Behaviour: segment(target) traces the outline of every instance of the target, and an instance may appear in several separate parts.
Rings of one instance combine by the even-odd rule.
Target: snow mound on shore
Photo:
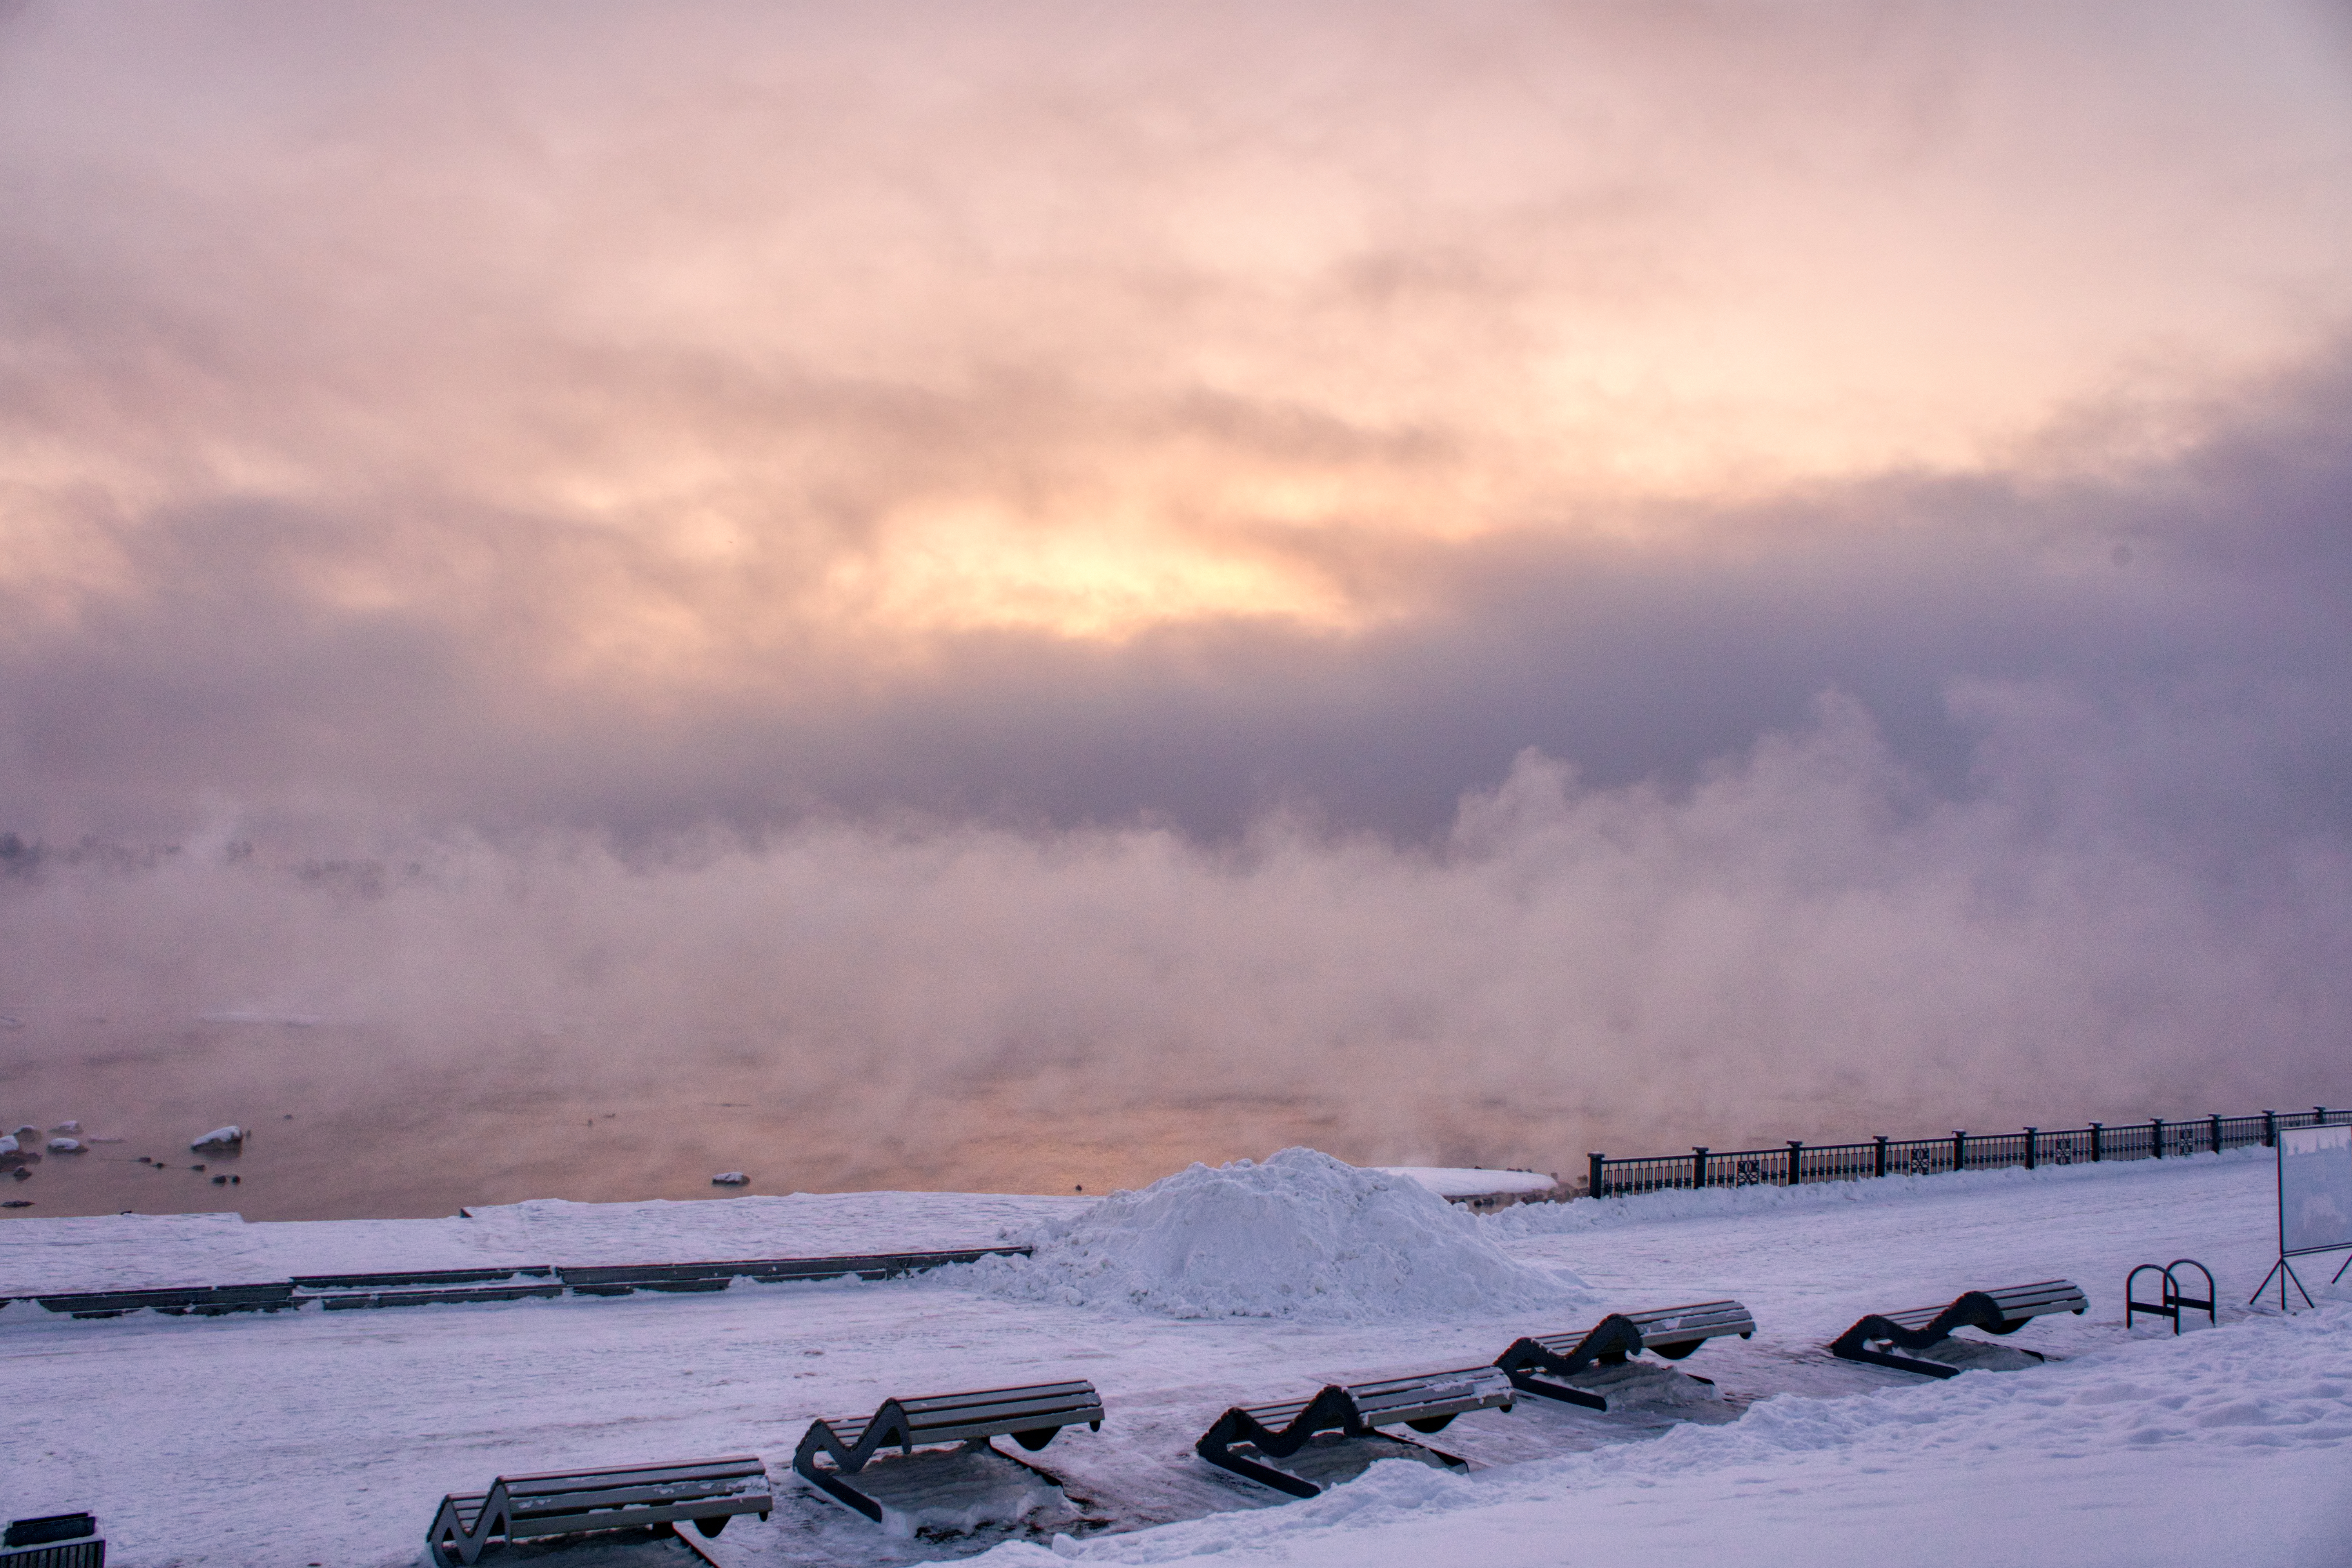
[[[983,1259],[968,1278],[992,1292],[1070,1305],[1129,1309],[1177,1318],[1256,1317],[1332,1322],[1368,1321],[1446,1311],[1554,1309],[1591,1300],[1575,1276],[1514,1261],[1480,1230],[1473,1218],[1412,1179],[1352,1166],[1314,1150],[1292,1147],[1259,1163],[1245,1160],[1213,1169],[1199,1163],[1139,1192],[1119,1192],[1067,1220],[1050,1222],[1030,1237],[1034,1257]]]

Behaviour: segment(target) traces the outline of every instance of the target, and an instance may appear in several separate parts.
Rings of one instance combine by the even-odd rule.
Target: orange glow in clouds
[[[694,680],[809,641],[874,647],[990,626],[1106,640],[1200,617],[1275,617],[1344,633],[1412,609],[1349,562],[1393,544],[1551,529],[1646,538],[1665,502],[1751,495],[1854,473],[2106,460],[2114,451],[2053,449],[2052,428],[2098,426],[2120,451],[2161,439],[2164,410],[2287,363],[2352,315],[2352,72],[2323,11],[2284,4],[2201,9],[1839,7],[1208,9],[1139,21],[1040,6],[688,13],[282,16],[262,34],[216,7],[121,13],[40,6],[12,21],[0,150],[16,243],[8,369],[32,393],[0,407],[1,571],[54,605],[111,591],[101,537],[210,507],[270,506],[339,523],[300,547],[317,601],[345,616],[420,605],[460,615],[486,582],[531,584],[515,637],[557,668]]]

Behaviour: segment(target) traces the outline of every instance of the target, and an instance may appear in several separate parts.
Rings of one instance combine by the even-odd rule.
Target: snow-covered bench
[[[1608,1409],[1606,1395],[1562,1381],[1593,1368],[1623,1365],[1628,1357],[1647,1351],[1674,1361],[1687,1357],[1709,1338],[1728,1335],[1751,1337],[1756,1327],[1749,1310],[1738,1300],[1724,1300],[1633,1313],[1610,1313],[1586,1331],[1520,1338],[1495,1363],[1518,1390],[1599,1410]]]
[[[96,1522],[92,1514],[84,1512],[12,1521],[0,1537],[0,1568],[103,1568],[106,1542],[96,1536]]]
[[[739,1455],[666,1464],[498,1478],[485,1494],[452,1494],[444,1499],[428,1532],[428,1554],[436,1565],[472,1564],[497,1541],[509,1543],[531,1538],[646,1528],[691,1520],[704,1536],[716,1536],[736,1513],[770,1514],[772,1501],[763,1464],[756,1456]]]
[[[794,1470],[829,1495],[880,1523],[883,1506],[841,1479],[857,1473],[883,1448],[894,1447],[908,1454],[919,1446],[956,1443],[973,1449],[986,1449],[1058,1485],[1057,1477],[993,1447],[990,1438],[1009,1434],[1025,1451],[1041,1451],[1064,1426],[1082,1424],[1099,1431],[1104,1414],[1100,1397],[1089,1381],[1074,1381],[886,1401],[872,1417],[819,1418],[811,1425],[795,1450]],[[817,1461],[829,1455],[835,1468],[826,1468]]]
[[[1464,1468],[1466,1461],[1376,1429],[1400,1423],[1425,1435],[1440,1431],[1463,1411],[1489,1408],[1509,1411],[1516,1398],[1511,1378],[1491,1364],[1355,1384],[1329,1384],[1309,1398],[1227,1410],[1195,1444],[1196,1452],[1211,1464],[1297,1497],[1314,1497],[1322,1488],[1264,1461],[1294,1456],[1319,1433],[1335,1432],[1348,1438],[1379,1437],[1417,1447],[1454,1468]]]
[[[1832,1355],[1941,1378],[1957,1375],[1961,1367],[1905,1352],[1927,1352],[1950,1337],[1955,1329],[1973,1326],[2001,1336],[2011,1333],[2035,1316],[2059,1312],[2084,1313],[2088,1303],[2083,1290],[2071,1281],[2057,1279],[1995,1289],[1967,1291],[1948,1305],[1864,1316],[1829,1345]],[[2035,1360],[2044,1359],[2037,1352],[2021,1351]]]
[[[296,1308],[291,1281],[260,1284],[122,1290],[41,1296],[37,1299],[46,1310],[82,1319],[119,1317],[140,1310],[153,1310],[166,1314],[212,1316],[242,1311],[276,1311]]]
[[[479,1268],[294,1277],[297,1303],[318,1302],[323,1310],[333,1310],[556,1298],[563,1295],[564,1286],[553,1279],[553,1267],[524,1268],[497,1266]]]
[[[895,1279],[950,1265],[973,1262],[989,1256],[1029,1255],[1031,1248],[1024,1244],[983,1247],[880,1255],[730,1260],[640,1265],[562,1266],[554,1270],[575,1296],[621,1296],[641,1289],[669,1293],[688,1293],[724,1290],[738,1278],[761,1283],[822,1280],[855,1277],[866,1281]]]

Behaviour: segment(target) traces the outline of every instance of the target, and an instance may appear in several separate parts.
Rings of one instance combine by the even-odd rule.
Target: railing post
[[[1788,1143],[1788,1168],[1784,1184],[1792,1186],[1800,1184],[1800,1174],[1801,1156],[1803,1145],[1801,1141],[1790,1140]]]
[[[2315,1116],[2314,1126],[2326,1126],[2327,1110],[2324,1106],[2315,1107]]]
[[[1605,1157],[1601,1152],[1591,1152],[1588,1156],[1590,1171],[1588,1187],[1588,1196],[1597,1199],[1602,1196],[1603,1171]]]
[[[1953,1135],[1953,1169],[1956,1173],[1965,1169],[1965,1152],[1967,1134],[1963,1131],[1956,1130]]]
[[[2276,1144],[2276,1117],[2274,1111],[2266,1109],[2263,1113],[2263,1146],[2274,1148]]]
[[[2090,1158],[2093,1163],[2099,1163],[2103,1157],[2103,1122],[2093,1121],[2089,1124],[2090,1137]]]
[[[2210,1117],[2210,1152],[2217,1154],[2222,1152],[2222,1119],[2220,1113],[2211,1113]]]
[[[2154,1157],[2160,1159],[2164,1156],[2163,1137],[2165,1124],[2162,1119],[2151,1119],[2150,1124],[2154,1153]]]
[[[2036,1137],[2038,1129],[2030,1126],[2025,1129],[2025,1168],[2031,1171],[2036,1169]]]
[[[1874,1176],[1882,1178],[1887,1174],[1887,1152],[1889,1141],[1885,1135],[1875,1135],[1874,1140]]]
[[[1708,1151],[1705,1146],[1694,1146],[1693,1164],[1694,1168],[1693,1190],[1703,1189],[1706,1184],[1706,1168]]]

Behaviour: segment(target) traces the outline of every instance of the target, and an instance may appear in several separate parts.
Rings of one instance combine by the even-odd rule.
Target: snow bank
[[[2101,1350],[2013,1378],[1976,1374],[1832,1399],[1780,1394],[1758,1402],[1737,1424],[1680,1424],[1664,1436],[1465,1476],[1387,1461],[1318,1498],[1078,1542],[1068,1555],[1103,1565],[1277,1562],[1304,1568],[1404,1568],[1445,1562],[1534,1568],[1570,1560],[1586,1563],[1813,1564],[1826,1558],[1917,1562],[1931,1541],[1944,1560],[2123,1568],[2152,1561],[2225,1560],[2252,1545],[2279,1563],[2340,1563],[2352,1436],[2352,1378],[2344,1370],[2352,1305],[2241,1321],[2216,1331],[2113,1342]],[[1048,1568],[1057,1554],[1017,1541],[976,1559],[1007,1568]]]
[[[1591,1300],[1576,1277],[1513,1260],[1477,1229],[1476,1222],[1416,1181],[1349,1165],[1313,1150],[1293,1147],[1259,1164],[1246,1160],[1213,1169],[1199,1163],[1139,1192],[1119,1192],[1066,1220],[1050,1222],[1029,1236],[1034,1257],[988,1259],[972,1266],[969,1280],[996,1293],[1072,1305],[1131,1309],[1178,1318],[1261,1317],[1321,1321],[1360,1321],[1436,1312],[1557,1308]]]

